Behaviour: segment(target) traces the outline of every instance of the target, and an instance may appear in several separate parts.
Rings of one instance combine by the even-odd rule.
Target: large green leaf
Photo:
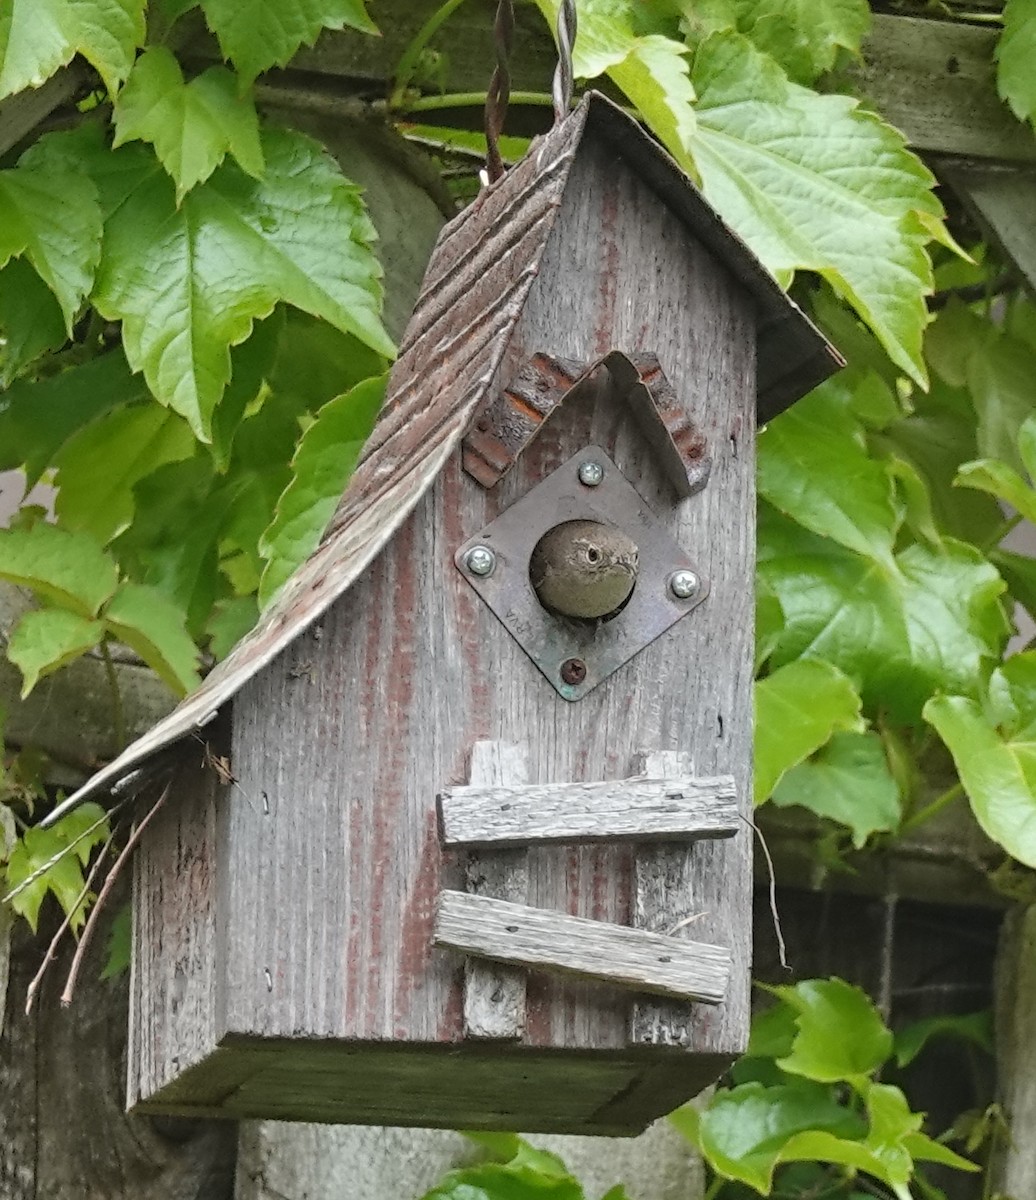
[[[173,185],[149,150],[133,145],[94,158],[107,214],[104,249],[95,296],[96,307],[109,319],[122,319],[124,347],[132,367],[143,372],[156,397],[188,419],[200,440],[211,440],[212,415],[230,376],[229,347],[248,337],[255,319],[267,316],[281,300],[332,323],[382,354],[391,356],[394,349],[380,321],[380,269],[371,247],[375,235],[357,188],[341,176],[335,163],[307,137],[273,129],[262,136],[267,169],[262,180],[254,180],[229,161],[190,192],[177,210]]]
[[[295,570],[315,549],[340,499],[383,401],[387,377],[383,375],[364,382],[326,404],[306,431],[292,461],[292,481],[279,498],[273,521],[258,544],[266,564],[260,588],[260,603],[266,604]]]
[[[1036,2],[1032,0],[1007,0],[1003,11],[1004,26],[997,49],[998,71],[997,78],[999,93],[1020,120],[1036,121],[1036,72],[1032,69],[1036,58]]]
[[[835,66],[840,50],[858,55],[862,40],[870,25],[870,9],[865,0],[736,0],[737,28],[752,40],[756,47],[773,57],[796,82],[808,85]]]
[[[798,1030],[790,1054],[780,1059],[778,1065],[786,1072],[824,1083],[847,1081],[858,1084],[880,1067],[892,1053],[893,1039],[873,1004],[863,991],[837,978],[807,980],[795,985],[767,988],[797,1013]]]
[[[146,0],[5,0],[0,7],[0,98],[23,89],[38,87],[79,52],[97,69],[109,91],[114,93],[130,70],[136,49],[144,40]]]
[[[966,377],[972,401],[978,417],[977,440],[979,456],[1000,459],[1017,469],[1022,465],[1018,445],[1019,428],[1033,411],[1032,381],[1036,370],[1036,352],[1023,340],[1005,334],[987,340],[967,358]]]
[[[97,645],[105,634],[103,622],[89,619],[66,609],[34,609],[24,614],[11,634],[7,648],[7,656],[21,671],[23,678],[22,697],[27,696],[40,678],[50,674]]]
[[[691,81],[687,47],[673,38],[651,30],[652,24],[644,6],[632,0],[585,0],[579,7],[579,27],[574,56],[574,72],[581,78],[591,78],[607,73],[626,95],[661,139],[685,160],[695,127],[693,105],[695,94]],[[558,0],[535,0],[539,8],[554,28],[559,7]]]
[[[794,767],[827,742],[835,731],[861,729],[860,698],[851,680],[826,661],[804,661],[788,663],[755,685],[754,795],[756,805],[765,802],[784,773]]]
[[[64,317],[57,299],[24,258],[14,258],[0,269],[0,388],[7,388],[23,370],[43,353],[60,347],[66,338]]]
[[[68,333],[81,304],[92,286],[101,251],[101,211],[96,187],[88,175],[65,161],[56,161],[48,155],[45,143],[24,154],[16,167],[0,172],[0,267],[23,254],[58,299]]]
[[[780,807],[797,805],[850,828],[855,847],[861,848],[872,833],[895,830],[901,815],[899,790],[889,768],[880,737],[873,733],[837,733],[813,757],[790,770],[779,782],[773,793],[773,803]]]
[[[378,32],[366,11],[365,0],[248,0],[200,0],[210,29],[215,33],[224,57],[232,61],[247,83],[272,66],[285,66],[302,45],[311,45],[323,29],[339,30],[347,27],[370,33]]]
[[[42,521],[27,529],[0,529],[0,579],[29,588],[42,598],[86,617],[94,617],[102,605],[114,592],[117,581],[117,568],[94,538],[85,533],[65,531]]]
[[[186,84],[176,58],[163,46],[149,48],[138,59],[115,105],[116,146],[135,139],[152,143],[161,162],[175,182],[178,202],[194,185],[208,178],[229,152],[245,172],[258,179],[264,171],[264,158],[260,142],[258,117],[251,98],[239,95],[234,75],[223,67],[211,67]]]
[[[851,304],[875,332],[896,364],[920,383],[926,379],[920,344],[927,319],[924,297],[932,290],[932,274],[925,244],[942,211],[931,190],[935,178],[906,147],[902,135],[843,95],[819,95],[789,82],[779,67],[738,34],[721,33],[707,38],[696,52],[692,77],[699,96],[692,158],[708,198],[772,271],[785,279],[798,269],[814,270]]]
[[[1036,521],[1036,492],[1014,469],[998,459],[984,459],[963,464],[959,470],[956,482],[961,486],[986,492],[999,498],[1016,510],[1022,517],[1031,522]]]
[[[760,509],[759,573],[779,597],[786,621],[772,662],[779,665],[801,657],[826,659],[859,683],[864,701],[905,722],[916,723],[927,698],[939,688],[971,694],[981,691],[993,663],[999,660],[1010,629],[999,599],[1005,584],[991,564],[974,547],[946,538],[939,549],[915,544],[896,555],[892,570],[783,519],[765,504]]]
[[[759,442],[758,479],[760,492],[772,505],[810,529],[893,570],[893,548],[900,521],[888,472],[867,451],[862,427],[847,406],[845,396],[837,386],[821,387],[768,425]]]
[[[123,583],[107,605],[102,615],[106,625],[116,637],[132,649],[177,693],[184,694],[198,685],[197,648],[186,631],[184,613],[157,589],[138,584]]]
[[[106,414],[66,442],[55,459],[57,488],[56,511],[65,527],[86,530],[105,545],[131,523],[134,511],[133,489],[139,481],[165,463],[190,457],[196,444],[186,421],[152,402],[140,405],[124,406]]]

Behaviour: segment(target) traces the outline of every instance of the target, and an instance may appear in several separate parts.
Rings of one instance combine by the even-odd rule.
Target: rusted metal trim
[[[489,398],[463,442],[463,465],[466,472],[488,490],[508,472],[545,423],[575,389],[598,370],[607,369],[620,396],[626,400],[679,497],[689,497],[706,485],[711,469],[705,438],[673,387],[654,354],[613,351],[590,366],[538,352],[521,367],[512,381]]]

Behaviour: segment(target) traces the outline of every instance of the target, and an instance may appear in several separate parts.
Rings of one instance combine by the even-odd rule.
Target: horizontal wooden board
[[[470,784],[444,789],[438,798],[441,836],[444,846],[511,847],[532,844],[571,844],[615,841],[632,842],[674,841],[733,836],[739,825],[735,784],[731,775],[704,779],[683,776],[672,778],[635,777],[623,780],[510,786]]]
[[[727,949],[556,912],[448,890],[440,894],[434,930],[434,944],[497,961],[565,974],[650,994],[719,1004],[725,997],[732,961]]]

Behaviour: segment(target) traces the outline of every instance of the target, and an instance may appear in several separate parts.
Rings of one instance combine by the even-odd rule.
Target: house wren
[[[542,605],[549,610],[563,616],[584,619],[602,618],[617,611],[632,593],[636,581],[638,564],[638,547],[629,536],[618,528],[596,521],[584,519],[561,523],[544,534],[535,546],[530,559],[530,580]]]

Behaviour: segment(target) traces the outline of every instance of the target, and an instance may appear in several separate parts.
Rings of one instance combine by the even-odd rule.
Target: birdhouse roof
[[[755,303],[757,334],[757,406],[760,420],[767,420],[838,369],[841,360],[820,332],[785,295],[743,242],[730,230],[667,153],[615,104],[591,92],[568,118],[532,145],[525,158],[443,229],[429,265],[422,291],[390,378],[385,406],[318,548],[294,574],[254,628],[207,677],[201,687],[61,805],[49,819],[98,791],[126,787],[155,753],[206,726],[245,683],[266,666],[352,585],[403,523],[461,441],[488,392],[537,273],[540,260],[558,216],[569,173],[584,137],[600,137],[735,277]]]

